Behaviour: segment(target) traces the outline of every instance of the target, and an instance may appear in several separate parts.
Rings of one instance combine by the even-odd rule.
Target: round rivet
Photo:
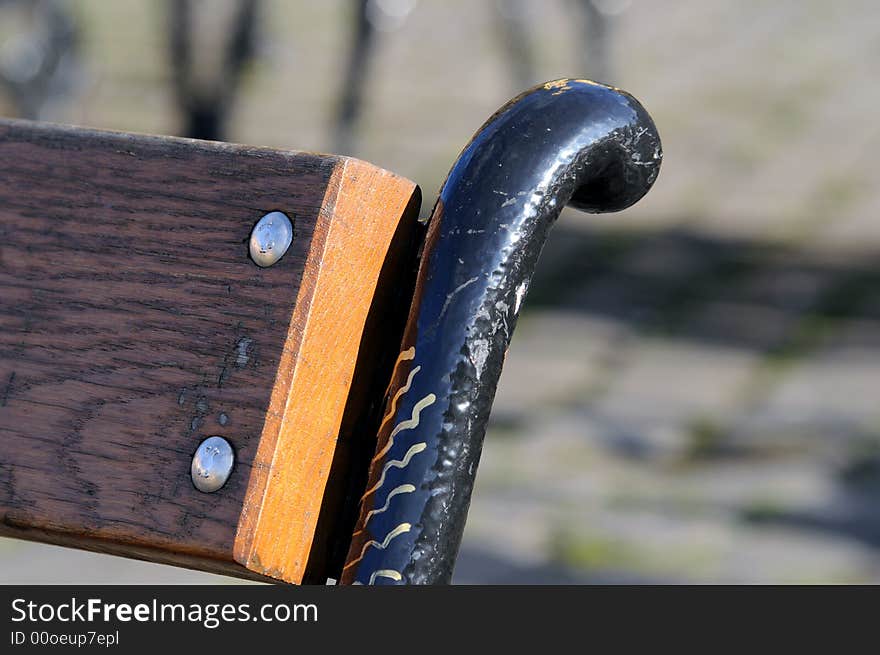
[[[234,462],[234,453],[231,446],[223,437],[213,436],[204,440],[199,446],[193,458],[191,468],[191,475],[194,486],[200,491],[210,493],[218,490],[225,484],[232,470]]]
[[[250,236],[249,247],[251,259],[260,267],[267,267],[274,264],[283,257],[292,242],[293,236],[293,227],[291,221],[283,212],[273,211],[263,216],[255,225]]]

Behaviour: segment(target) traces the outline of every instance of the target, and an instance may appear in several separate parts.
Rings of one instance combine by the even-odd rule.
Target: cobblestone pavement
[[[665,165],[654,191],[635,208],[609,218],[566,213],[552,234],[508,357],[486,443],[457,576],[459,582],[880,582],[880,189],[873,160],[880,138],[876,73],[880,52],[880,14],[869,1],[779,0],[684,0],[674,3],[604,1],[613,11],[612,81],[636,94],[652,112],[664,138]],[[469,134],[515,90],[490,3],[421,1],[398,30],[381,35],[356,155],[416,179],[429,199]],[[272,2],[261,57],[245,84],[231,137],[240,142],[329,150],[329,125],[345,43],[343,0],[318,3]],[[145,1],[76,2],[89,33],[84,92],[56,110],[60,121],[149,132],[175,132],[166,86],[159,20]],[[216,577],[2,540],[0,581],[217,581]],[[591,74],[577,69],[581,50],[570,0],[529,2],[538,79]]]

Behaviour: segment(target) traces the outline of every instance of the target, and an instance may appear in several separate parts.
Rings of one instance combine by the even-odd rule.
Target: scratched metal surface
[[[643,197],[658,177],[662,156],[660,137],[646,110],[627,93],[589,81],[562,79],[539,85],[509,102],[479,129],[452,168],[431,215],[410,318],[404,333],[402,350],[388,395],[388,412],[371,465],[368,485],[341,582],[365,584],[433,584],[450,582],[461,539],[490,410],[510,340],[548,232],[566,204],[593,213],[622,211]]]

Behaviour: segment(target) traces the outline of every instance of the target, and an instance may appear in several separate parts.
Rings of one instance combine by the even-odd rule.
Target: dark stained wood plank
[[[338,433],[376,283],[392,240],[416,221],[415,185],[362,162],[336,157],[186,140],[92,131],[22,122],[1,122],[0,129],[0,528],[6,534],[252,576],[237,563],[297,583],[303,578],[326,485],[345,483],[329,475]],[[195,491],[190,480],[191,457],[201,439],[215,433],[225,436],[236,450],[236,466],[226,486],[212,495]],[[295,239],[286,256],[272,268],[259,269],[247,257],[247,242],[253,223],[270,210],[282,210],[295,220]],[[274,557],[254,544],[285,541],[286,560],[265,567]],[[278,511],[276,498],[292,505]]]

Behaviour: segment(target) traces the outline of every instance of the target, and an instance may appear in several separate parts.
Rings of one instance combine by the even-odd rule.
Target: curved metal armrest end
[[[538,86],[510,101],[489,119],[466,146],[447,177],[431,217],[412,307],[399,356],[386,396],[386,408],[341,583],[354,584],[428,584],[449,582],[462,534],[486,426],[508,344],[548,230],[566,204],[593,213],[619,211],[635,203],[650,189],[658,174],[662,157],[660,139],[652,120],[638,101],[623,91],[584,80],[563,79]]]

